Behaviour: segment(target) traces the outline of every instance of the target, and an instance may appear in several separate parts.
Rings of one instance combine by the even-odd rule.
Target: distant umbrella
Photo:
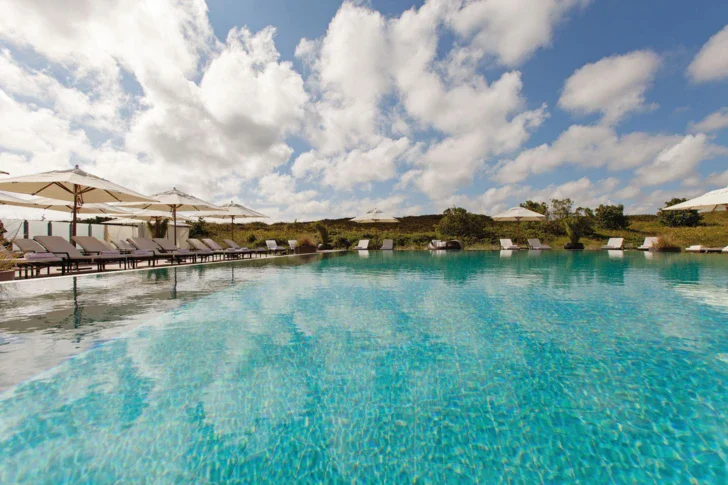
[[[201,212],[197,214],[200,217],[227,218],[229,217],[231,221],[231,239],[234,239],[234,228],[235,218],[268,218],[268,216],[231,201],[232,202],[220,206],[221,210],[205,212]]]
[[[517,229],[516,244],[517,246],[520,235],[520,221],[541,221],[547,219],[544,215],[527,209],[522,207],[514,207],[504,212],[494,216],[492,216],[492,219],[498,221],[513,221],[517,222]]]
[[[178,211],[183,212],[195,211],[196,212],[220,209],[215,205],[173,188],[172,190],[152,195],[151,197],[156,202],[139,204],[129,204],[145,209],[167,211],[171,211],[174,225],[174,241],[177,245],[177,237],[176,224]]]
[[[380,210],[375,208],[371,210],[366,213],[351,219],[352,222],[361,223],[397,223],[401,221],[391,216],[385,214]]]
[[[4,179],[0,179],[0,189],[15,193],[22,193],[47,197],[72,203],[73,209],[72,236],[76,236],[76,227],[78,208],[87,203],[132,202],[146,202],[153,201],[153,199],[104,179],[85,172],[77,166],[73,169],[53,171]]]

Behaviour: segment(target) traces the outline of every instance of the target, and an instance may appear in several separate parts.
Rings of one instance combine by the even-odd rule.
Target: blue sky
[[[176,187],[217,203],[234,200],[268,213],[273,221],[351,216],[376,206],[399,215],[439,212],[453,204],[490,215],[527,199],[570,197],[580,204],[623,203],[630,213],[653,212],[672,196],[694,196],[728,182],[728,2],[702,1],[699,8],[679,0],[635,2],[604,0],[461,0],[338,2],[198,0],[141,2],[70,0],[65,8],[44,8],[24,2],[13,2],[0,27],[0,168],[14,175],[69,167],[77,163],[87,170],[148,194]],[[20,209],[0,208],[0,215],[18,216]]]

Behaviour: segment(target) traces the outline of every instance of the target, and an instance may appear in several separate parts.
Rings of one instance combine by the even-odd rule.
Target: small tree
[[[593,213],[590,209],[578,207],[575,211],[571,212],[566,216],[561,219],[570,241],[574,245],[579,244],[581,237],[592,234],[594,230],[594,217]]]
[[[203,218],[200,217],[195,221],[191,223],[189,227],[189,237],[193,238],[197,238],[208,237],[210,234],[209,230],[207,229]]]
[[[169,219],[167,218],[161,218],[159,219],[154,219],[147,222],[146,225],[153,238],[165,238],[168,229]]]
[[[330,249],[331,247],[330,243],[330,239],[328,231],[325,225],[321,223],[316,223],[315,228],[319,233],[321,239],[322,249]]]
[[[626,229],[630,224],[630,222],[624,214],[624,206],[620,204],[621,205],[599,205],[595,212],[596,220],[599,226],[608,229]]]
[[[658,222],[662,225],[669,227],[696,227],[702,223],[702,217],[697,210],[673,211],[668,211],[660,210],[658,213]],[[674,198],[665,203],[665,207],[667,207],[681,203],[686,201],[688,199]]]
[[[551,209],[550,213],[553,220],[560,220],[568,217],[573,214],[572,209],[573,205],[573,201],[569,198],[563,199],[551,199]]]
[[[485,226],[490,221],[489,217],[481,215],[470,213],[464,208],[455,207],[444,210],[444,215],[435,228],[441,235],[459,238],[470,241],[482,239],[485,235]]]

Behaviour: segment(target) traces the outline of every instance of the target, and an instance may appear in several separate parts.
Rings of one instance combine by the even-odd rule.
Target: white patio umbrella
[[[167,211],[162,210],[144,209],[146,210],[129,211],[124,217],[128,219],[133,219],[139,221],[149,221],[163,219],[173,219],[172,213]],[[178,214],[176,219],[187,220],[190,218]]]
[[[128,202],[153,202],[153,199],[104,179],[80,170],[77,165],[74,169],[53,171],[30,175],[0,179],[0,189],[11,192],[42,196],[64,201],[72,202],[73,208],[72,236],[76,235],[76,225],[78,209],[86,203]]]
[[[663,210],[701,210],[714,211],[719,209],[728,210],[728,187],[715,190],[693,199],[662,209]]]
[[[0,192],[0,204],[9,205],[23,206],[22,204],[27,203],[27,199],[22,199],[11,195],[4,192]]]
[[[371,210],[366,213],[351,219],[349,219],[353,222],[362,223],[398,223],[399,220],[391,216],[385,214],[380,210],[375,208]]]
[[[200,217],[227,218],[229,217],[231,222],[231,239],[234,240],[234,224],[236,218],[268,218],[268,216],[231,201],[231,202],[220,206],[220,210],[214,211],[203,212],[196,214]]]
[[[517,246],[520,235],[520,221],[541,221],[547,219],[544,215],[527,209],[522,207],[513,207],[504,212],[494,216],[492,216],[492,219],[498,221],[513,221],[517,222],[517,229],[516,244]]]
[[[129,204],[145,210],[171,211],[174,225],[174,241],[177,245],[177,233],[176,229],[177,225],[177,212],[198,212],[212,210],[219,210],[219,207],[191,195],[185,193],[173,188],[172,190],[152,195],[151,197],[156,202],[140,204]]]
[[[13,203],[8,205],[13,205],[44,210],[51,210],[61,212],[71,213],[75,210],[73,203],[50,198],[32,198],[23,200],[19,203]],[[87,203],[75,209],[78,214],[128,214],[129,211],[117,206],[113,206],[105,203]]]

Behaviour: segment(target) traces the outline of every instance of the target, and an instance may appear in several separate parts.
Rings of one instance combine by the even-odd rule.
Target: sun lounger
[[[259,248],[250,249],[241,247],[236,243],[232,240],[228,239],[223,239],[223,242],[233,249],[240,250],[248,250],[252,254],[256,254],[260,257],[268,253],[267,249]]]
[[[130,253],[133,251],[138,250],[135,248],[125,240],[111,240],[112,245],[123,254]]]
[[[650,250],[655,248],[657,244],[658,240],[658,237],[646,237],[642,245],[637,248],[639,250]]]
[[[520,247],[512,243],[513,242],[509,239],[500,239],[500,243],[502,251],[503,250],[518,250],[521,248]]]
[[[550,250],[553,249],[549,246],[541,243],[539,239],[528,239],[529,249],[534,250]]]
[[[723,248],[721,252],[724,253],[728,253],[728,246],[724,247],[726,248]]]
[[[35,240],[52,253],[63,258],[70,267],[74,266],[78,270],[80,264],[84,263],[96,265],[98,271],[104,271],[107,263],[116,263],[123,264],[125,268],[127,264],[126,257],[119,255],[82,255],[75,246],[60,236],[35,236]]]
[[[217,256],[221,258],[229,256],[224,251],[220,250],[215,250],[209,247],[201,241],[195,238],[188,238],[187,242],[192,246],[194,252],[204,258]]]
[[[73,236],[72,240],[82,248],[86,255],[115,256],[119,258],[124,258],[135,269],[139,261],[146,261],[148,266],[156,264],[156,255],[151,251],[139,250],[135,250],[127,254],[123,254],[118,250],[110,250],[103,242],[92,236]]]
[[[357,250],[368,250],[369,240],[360,240],[357,245],[352,249]]]
[[[151,239],[139,237],[127,238],[127,240],[135,249],[140,250],[152,251],[158,259],[164,258],[172,262],[182,263],[191,257],[194,258],[194,255],[188,252],[185,254],[178,255],[177,253],[164,251],[160,246]]]
[[[720,253],[723,249],[719,247],[713,247],[713,248],[700,245],[693,245],[685,249],[686,252],[701,253]]]
[[[384,239],[381,248],[381,250],[385,250],[389,251],[390,250],[394,250],[394,243],[392,239]]]
[[[623,249],[624,239],[622,238],[610,238],[607,243],[607,244],[602,246],[601,249],[604,250],[621,250]]]
[[[296,240],[288,240],[289,247],[291,251],[295,251],[295,250],[298,245],[298,241]]]
[[[275,240],[266,240],[266,244],[268,251],[268,252],[279,253],[286,253],[287,249],[283,246],[279,246]]]
[[[164,254],[174,254],[178,261],[192,259],[193,262],[196,262],[198,253],[190,251],[189,249],[177,247],[173,242],[165,238],[154,238],[151,240],[159,246]],[[200,255],[203,260],[212,255]]]
[[[218,243],[213,240],[208,238],[205,238],[201,240],[205,244],[211,249],[215,251],[219,251],[226,255],[227,258],[236,257],[244,257],[246,254],[250,257],[252,257],[252,251],[246,248],[235,249],[231,247],[226,249],[221,247]]]
[[[13,261],[17,268],[20,276],[24,273],[26,278],[34,272],[37,277],[42,268],[46,268],[49,275],[50,273],[50,268],[57,266],[61,268],[62,274],[65,273],[65,267],[63,259],[58,257],[51,253],[45,252],[27,252],[22,258],[15,256],[12,252],[7,250],[4,246],[0,244],[0,253],[7,254],[14,256]]]

